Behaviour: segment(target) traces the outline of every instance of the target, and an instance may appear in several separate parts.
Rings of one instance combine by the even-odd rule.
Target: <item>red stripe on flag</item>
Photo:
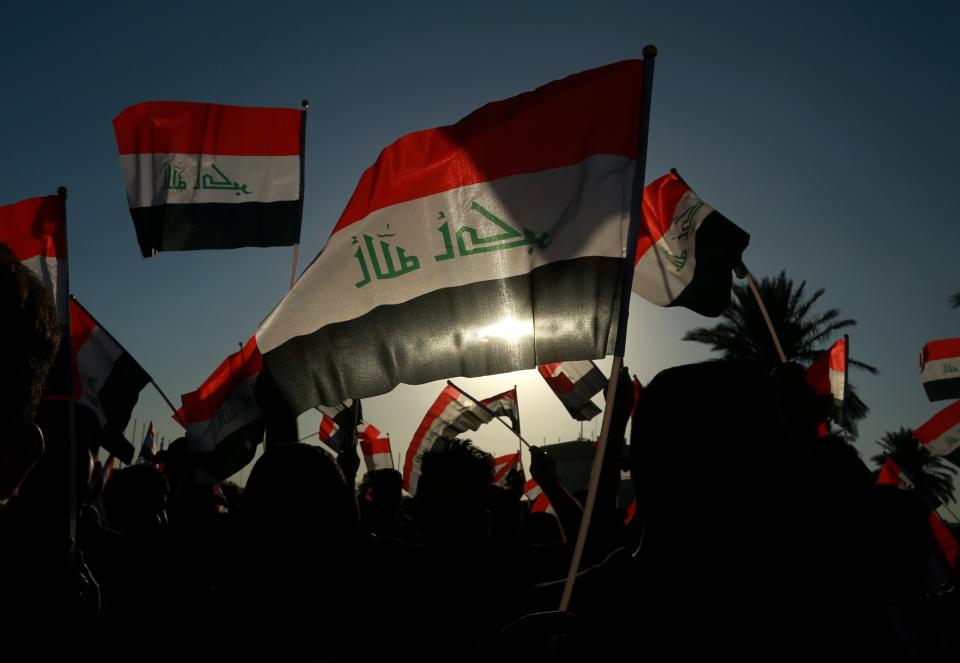
[[[182,406],[177,412],[184,423],[192,423],[212,419],[222,404],[238,385],[260,372],[262,368],[262,357],[256,343],[255,337],[251,337],[241,351],[227,357],[204,382],[198,390],[181,396]]]
[[[299,155],[301,150],[301,127],[303,111],[294,109],[243,107],[204,103],[169,101],[143,102],[127,108],[112,121],[120,154],[167,153],[249,156],[282,156]]]
[[[448,384],[442,391],[428,411],[414,435],[412,439],[405,458],[403,472],[403,488],[409,490],[409,481],[413,468],[413,461],[417,454],[425,436],[434,422],[443,412],[449,404],[458,399],[460,391]]]
[[[960,399],[936,414],[921,426],[914,430],[914,437],[920,444],[928,444],[959,424],[960,424]]]
[[[337,232],[377,210],[396,204],[469,185],[523,173],[530,173],[575,164],[590,156],[602,154],[617,155],[635,160],[639,131],[642,71],[642,61],[628,60],[576,74],[515,97],[487,104],[453,125],[408,134],[384,149],[374,164],[365,171],[333,232]],[[584,140],[572,141],[570,135],[582,135]]]
[[[900,473],[900,469],[896,464],[891,457],[887,456],[884,461],[877,478],[876,485],[890,485],[896,487],[901,487]]]
[[[320,440],[326,443],[332,438],[337,428],[336,423],[328,416],[324,414],[321,420],[319,431]]]
[[[951,338],[931,341],[924,345],[921,354],[921,360],[920,364],[922,369],[927,362],[943,359],[960,357],[960,338]]]
[[[928,519],[937,546],[951,571],[958,572],[958,562],[960,562],[960,551],[956,540],[950,530],[935,511],[932,511]]]
[[[638,235],[635,263],[639,261],[646,251],[662,237],[664,232],[669,228],[673,220],[677,205],[681,199],[690,189],[678,176],[672,173],[668,173],[645,187],[643,194],[643,207],[642,226]]]
[[[829,349],[829,368],[834,371],[845,372],[846,370],[846,342],[844,339],[840,339]]]
[[[379,437],[372,439],[365,439],[361,438],[360,443],[363,454],[369,456],[382,453],[391,454],[391,449],[389,439],[384,437]]]
[[[18,260],[22,261],[38,256],[62,259],[66,259],[66,229],[63,199],[57,195],[26,199],[10,205],[0,206],[0,241],[8,246]]]
[[[575,389],[575,385],[566,374],[562,372],[558,372],[562,362],[542,365],[537,367],[539,371],[556,395],[565,394],[571,392]]]

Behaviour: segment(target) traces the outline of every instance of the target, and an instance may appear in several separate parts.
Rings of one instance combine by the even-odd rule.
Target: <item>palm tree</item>
[[[822,287],[807,297],[805,280],[796,287],[783,271],[775,278],[762,278],[756,285],[769,314],[787,360],[808,365],[830,346],[842,330],[855,326],[856,320],[840,318],[839,310],[834,308],[822,313],[813,313],[812,309],[825,292]],[[720,322],[711,327],[699,327],[688,331],[683,339],[706,344],[724,360],[732,360],[751,365],[765,372],[770,372],[781,363],[759,307],[746,283],[734,283],[732,303],[722,315]],[[851,435],[857,435],[856,423],[865,417],[869,409],[857,395],[853,385],[847,382],[846,409]],[[877,368],[850,358],[849,364],[877,375]]]
[[[960,290],[951,296],[950,302],[954,308],[960,308]]]
[[[917,442],[911,429],[901,428],[900,430],[886,433],[877,444],[885,451],[870,458],[880,466],[889,455],[904,473],[905,472],[918,491],[928,498],[932,497],[945,503],[954,501],[952,476],[958,471],[940,457],[931,454]]]

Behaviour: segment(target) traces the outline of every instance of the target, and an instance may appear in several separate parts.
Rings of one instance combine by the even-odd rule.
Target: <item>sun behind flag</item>
[[[160,251],[262,247],[292,245],[299,241],[303,190],[302,176],[304,111],[291,109],[255,108],[191,102],[159,101],[142,103],[126,108],[113,121],[129,205],[143,257],[149,257]]]
[[[265,361],[295,414],[320,404],[383,394],[400,383],[418,384],[453,376],[478,376],[524,369],[555,361],[603,357],[612,352],[617,333],[631,207],[638,149],[647,126],[641,126],[643,62],[634,59],[579,73],[518,96],[484,106],[454,125],[409,134],[387,147],[360,180],[324,249],[256,332]]]

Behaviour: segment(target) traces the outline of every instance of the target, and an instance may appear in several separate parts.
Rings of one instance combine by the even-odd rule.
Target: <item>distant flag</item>
[[[64,197],[59,194],[23,200],[13,204],[0,206],[0,243],[6,244],[17,259],[34,272],[44,286],[48,289],[55,304],[61,321],[65,324],[67,308],[67,275],[66,222]]]
[[[253,459],[257,446],[263,439],[265,428],[263,413],[255,397],[255,384],[262,368],[262,358],[255,341],[252,337],[239,352],[229,355],[214,371],[197,390],[181,396],[182,405],[176,414],[185,426],[188,446],[196,468],[195,479],[201,483],[213,483],[225,479],[241,469]]]
[[[942,556],[948,567],[956,575],[960,570],[960,549],[956,539],[950,529],[943,521],[935,510],[932,510],[928,518],[928,524],[930,527],[933,539],[936,547]]]
[[[453,385],[448,384],[443,389],[422,420],[409,445],[405,457],[403,471],[403,488],[411,494],[415,493],[421,469],[423,455],[433,448],[442,449],[446,441],[468,430],[476,430],[482,425],[492,420],[492,415],[482,406],[474,402]]]
[[[920,357],[921,379],[929,400],[934,401],[949,399],[960,399],[960,338],[953,338],[931,341],[924,345]]]
[[[358,427],[358,440],[365,464],[368,472],[383,469],[394,469],[394,466],[389,437],[383,435],[379,429],[370,423],[362,422]]]
[[[523,473],[523,468],[521,458],[521,454],[518,452],[502,456],[494,459],[494,475],[493,484],[500,486],[507,486],[508,479],[511,473]]]
[[[632,418],[638,404],[643,391],[642,385],[637,377],[633,375],[632,382],[633,392],[634,396],[634,400],[630,415]]]
[[[890,485],[905,490],[913,490],[913,485],[911,481],[895,462],[892,457],[888,455],[885,458],[877,478],[876,485]]]
[[[681,306],[707,316],[719,316],[730,303],[733,269],[741,263],[742,255],[749,242],[749,235],[700,199],[674,171],[645,186],[643,198],[643,221],[638,238],[632,291],[651,302],[661,306]]]
[[[332,406],[318,405],[317,409],[322,415],[319,432],[319,439],[338,454],[344,443],[349,441],[353,438],[349,434],[350,429],[361,422],[360,400],[347,400]]]
[[[587,421],[599,414],[602,410],[590,399],[606,387],[607,381],[598,367],[591,360],[562,362],[543,365],[537,367],[543,377],[574,419],[580,421]]]
[[[634,498],[629,505],[626,510],[624,521],[624,525],[629,525],[632,521],[636,515],[637,503],[636,498]]]
[[[127,196],[142,254],[146,258],[160,251],[168,251],[293,245],[299,241],[303,188],[302,173],[304,110],[244,107],[192,102],[156,101],[140,103],[125,109],[113,121]]]
[[[533,478],[526,482],[524,489],[524,494],[530,504],[530,513],[546,512],[556,516],[556,513],[542,489]]]
[[[340,427],[333,418],[323,413],[319,427],[319,440],[336,452],[341,450],[347,437],[348,430]]]
[[[960,401],[956,401],[936,414],[922,425],[914,430],[914,438],[928,451],[933,455],[944,456],[955,465],[960,465]]]
[[[489,398],[482,400],[481,403],[497,416],[505,416],[509,418],[511,422],[511,428],[515,434],[520,434],[520,425],[517,392],[515,388]]]
[[[137,464],[153,464],[158,450],[155,430],[152,421],[150,423],[141,445],[139,455],[137,459]]]
[[[374,165],[365,172],[323,250],[256,332],[267,364],[295,414],[324,403],[383,394],[400,383],[418,384],[453,376],[478,376],[512,371],[556,361],[603,357],[613,351],[618,319],[638,145],[647,128],[641,125],[643,62],[634,59],[579,73],[522,95],[486,105],[453,125],[406,135],[384,149]]]
[[[847,348],[845,339],[841,339],[836,342],[826,351],[820,354],[808,368],[806,372],[807,383],[812,387],[818,399],[831,399],[831,411],[838,408],[840,412],[844,412],[843,405],[845,397],[847,362]],[[839,425],[846,427],[846,421],[839,421]],[[825,433],[825,424],[821,428],[821,434]]]
[[[98,417],[102,431],[101,441],[105,448],[128,464],[133,460],[134,448],[123,435],[141,391],[150,381],[150,377],[138,363],[92,316],[75,298],[70,298],[71,349],[73,353],[74,391],[77,402],[90,408]]]

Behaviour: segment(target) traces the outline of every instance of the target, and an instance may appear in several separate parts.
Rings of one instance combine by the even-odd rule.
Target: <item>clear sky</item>
[[[0,204],[67,188],[71,290],[144,366],[177,404],[252,332],[286,290],[290,268],[290,248],[168,253],[142,260],[127,206],[110,120],[125,107],[141,101],[167,99],[294,107],[308,98],[305,199],[300,269],[321,249],[360,176],[382,147],[407,132],[454,122],[475,108],[581,70],[640,55],[647,42],[659,47],[652,106],[647,181],[676,166],[701,197],[752,234],[745,261],[756,275],[786,274],[828,291],[821,302],[860,322],[851,332],[851,355],[879,367],[881,375],[852,374],[871,411],[856,446],[865,457],[877,452],[874,443],[886,430],[918,425],[945,404],[929,404],[918,379],[918,351],[930,339],[960,336],[960,313],[946,301],[960,286],[960,229],[950,192],[959,180],[960,54],[954,44],[960,9],[956,2],[551,2],[405,3],[171,2],[159,3],[12,3],[4,8],[4,37],[0,44]],[[706,348],[680,340],[685,329],[711,322],[689,311],[657,308],[633,297],[626,363],[645,383],[662,368],[707,358]],[[579,430],[534,371],[462,381],[479,398],[519,385],[523,431],[530,441],[573,439]],[[366,418],[391,434],[395,454],[402,451],[441,385],[405,386],[364,403]],[[162,400],[147,388],[133,416],[153,421],[168,440],[179,434]],[[516,447],[506,428],[488,426],[473,438],[496,454]],[[316,430],[317,415],[301,417],[302,435]]]

